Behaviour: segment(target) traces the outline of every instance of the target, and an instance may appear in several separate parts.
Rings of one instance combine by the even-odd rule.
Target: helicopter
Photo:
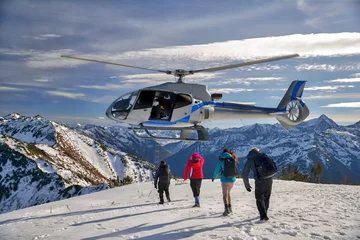
[[[298,80],[293,81],[290,85],[282,99],[276,108],[262,107],[256,106],[252,103],[240,102],[218,102],[222,97],[222,93],[210,93],[206,85],[184,82],[185,76],[192,75],[201,72],[213,72],[257,64],[281,60],[300,56],[297,54],[286,55],[250,61],[234,64],[216,67],[194,70],[177,69],[173,71],[169,70],[159,70],[117,63],[85,58],[66,55],[60,56],[66,58],[113,65],[144,70],[162,73],[175,76],[177,82],[168,82],[153,86],[142,88],[125,94],[117,98],[106,110],[106,116],[112,120],[130,125],[129,129],[133,130],[134,134],[139,137],[144,138],[175,140],[204,141],[209,141],[209,134],[206,128],[202,124],[210,121],[252,118],[276,118],[284,128],[296,127],[300,123],[308,117],[310,111],[302,99],[302,96],[306,81]],[[165,136],[157,134],[160,131],[179,131],[181,134],[172,134]]]

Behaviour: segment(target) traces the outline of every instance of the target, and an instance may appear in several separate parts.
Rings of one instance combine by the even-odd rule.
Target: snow
[[[162,205],[157,205],[158,197],[152,182],[137,183],[82,196],[23,209],[0,215],[0,239],[7,239],[181,239],[263,239],[360,239],[360,204],[358,200],[360,196],[360,186],[311,184],[291,181],[275,180],[270,205],[269,214],[270,220],[266,222],[259,222],[254,197],[254,192],[247,193],[240,178],[236,183],[232,191],[233,214],[227,217],[222,217],[223,207],[220,183],[217,179],[214,183],[208,180],[204,180],[201,190],[201,208],[191,208],[193,200],[189,184],[175,184],[174,180],[170,187],[170,192],[173,202]]]

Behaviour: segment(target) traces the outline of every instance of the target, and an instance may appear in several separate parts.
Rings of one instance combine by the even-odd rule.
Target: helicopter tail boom
[[[276,115],[276,119],[280,122],[283,127],[287,128],[292,127],[296,127],[300,123],[305,120],[308,116],[310,111],[302,99],[302,96],[306,81],[295,80],[291,84],[284,96],[280,102],[277,108],[277,112],[283,112],[283,114]]]

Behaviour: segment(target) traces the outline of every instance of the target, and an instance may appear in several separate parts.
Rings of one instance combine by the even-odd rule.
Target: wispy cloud
[[[354,73],[356,74],[352,74],[351,76],[356,77],[360,77],[360,73]]]
[[[95,85],[79,85],[78,87],[91,89],[108,90],[112,91],[122,89],[128,89],[136,87],[143,88],[141,87],[161,84],[167,82],[175,82],[176,79],[171,75],[163,74],[132,74],[134,75],[129,75],[111,76],[110,79],[119,79],[120,83],[115,84]],[[192,75],[186,76],[185,81],[188,83],[196,83],[212,79],[220,78],[223,73],[197,73],[196,75]]]
[[[8,87],[0,86],[0,91],[24,91],[24,89],[18,88]]]
[[[83,97],[87,96],[86,95],[82,93],[75,93],[59,91],[46,91],[49,95],[54,96],[59,96],[73,99],[77,99]]]
[[[353,88],[356,86],[352,85],[338,85],[336,86],[319,86],[309,87],[305,87],[305,91],[316,91],[320,90],[325,91],[333,91],[343,88]]]
[[[259,82],[268,81],[281,81],[285,80],[281,77],[250,77],[248,78],[231,78],[227,80],[220,80],[216,82],[210,82],[209,85],[221,85],[238,84],[242,84],[248,86],[249,86],[252,84],[259,84]]]
[[[50,80],[46,78],[39,78],[41,79],[36,79],[33,81],[40,82],[49,82]]]
[[[307,17],[304,22],[304,24],[317,29],[322,29],[326,27],[330,26],[340,21],[344,21],[344,16],[346,16],[346,11],[348,10],[345,3],[343,2],[331,1],[333,2],[323,1],[315,1],[301,0],[297,0],[297,9],[304,13]],[[339,20],[338,16],[341,16],[341,19]]]
[[[49,39],[62,37],[61,35],[55,34],[40,34],[42,35],[34,36],[23,36],[23,38],[29,38],[35,40],[45,40]]]
[[[345,102],[343,103],[329,104],[325,106],[321,106],[323,107],[330,108],[360,108],[360,102]]]
[[[360,63],[358,63],[356,64],[339,65],[333,64],[302,64],[294,67],[298,71],[308,70],[323,71],[333,72],[338,71],[355,71],[360,70]]]
[[[213,88],[208,90],[211,92],[214,93],[216,92],[217,93],[229,93],[246,92],[251,92],[256,90],[254,89],[237,88]]]
[[[328,56],[343,56],[356,55],[360,54],[360,33],[355,32],[351,33],[346,32],[342,33],[299,34],[273,37],[265,37],[231,41],[218,42],[206,44],[178,46],[159,48],[151,48],[146,50],[136,51],[130,51],[118,54],[99,53],[95,55],[87,54],[80,54],[70,49],[63,49],[44,52],[38,51],[26,51],[5,49],[0,49],[1,53],[6,54],[21,55],[28,56],[27,61],[27,65],[32,68],[57,68],[72,67],[88,63],[83,61],[59,58],[61,54],[70,55],[79,55],[83,57],[116,62],[121,63],[128,60],[145,60],[155,62],[157,66],[176,62],[199,61],[213,62],[240,61],[269,57],[293,53],[299,53],[302,58]],[[255,66],[254,70],[257,70]]]
[[[305,58],[309,57],[332,56],[344,56],[360,54],[360,33],[345,33],[298,34],[274,37],[266,37],[232,41],[219,42],[199,45],[178,46],[162,48],[156,48],[140,51],[133,51],[113,56],[113,60],[152,58],[150,59],[175,59],[173,58],[190,59],[200,61],[224,61],[245,60],[264,57],[268,57],[285,54],[294,53],[299,53],[301,57]]]
[[[333,94],[315,95],[307,95],[303,97],[306,100],[316,100],[337,99],[360,99],[360,94],[356,93],[333,93]]]
[[[358,78],[346,78],[340,79],[328,80],[324,82],[328,82],[343,83],[353,83],[360,82],[360,77]]]
[[[127,89],[135,87],[135,84],[129,84],[124,83],[120,84],[114,84],[96,85],[78,85],[78,87],[82,88],[93,89],[104,90],[117,91],[123,89]]]

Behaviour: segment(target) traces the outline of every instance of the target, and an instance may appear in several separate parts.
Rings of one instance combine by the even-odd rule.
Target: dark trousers
[[[171,184],[167,183],[158,183],[158,191],[160,199],[160,202],[164,202],[164,199],[163,194],[165,191],[165,193],[167,200],[170,200],[169,189],[169,185]]]
[[[200,191],[202,180],[203,179],[190,179],[190,184],[193,194],[194,197],[199,197],[200,195]]]
[[[257,207],[261,218],[267,217],[267,211],[269,207],[269,202],[271,194],[273,181],[271,177],[270,179],[266,179],[258,180],[255,181],[255,195]]]

